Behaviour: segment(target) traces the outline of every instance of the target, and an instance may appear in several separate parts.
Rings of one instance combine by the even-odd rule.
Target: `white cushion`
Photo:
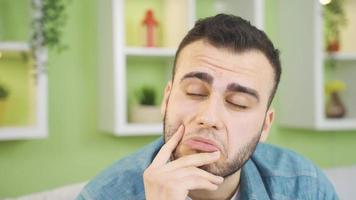
[[[338,194],[340,199],[344,199],[346,200],[350,199],[355,199],[356,195],[356,188],[355,190],[356,182],[356,166],[352,166],[350,167],[346,167],[336,168],[324,170],[324,171],[333,184]]]
[[[4,200],[74,200],[76,197],[80,192],[84,186],[85,186],[86,182],[81,183],[73,184],[61,187],[46,191],[42,192],[35,193],[15,198],[7,198]]]

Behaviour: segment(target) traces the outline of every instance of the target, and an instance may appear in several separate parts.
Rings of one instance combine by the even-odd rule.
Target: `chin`
[[[210,173],[218,176],[222,176],[222,175],[218,167],[217,168],[217,164],[213,163],[213,164],[206,165],[199,167],[201,169]]]
[[[243,165],[241,161],[236,159],[232,161],[228,161],[222,154],[223,157],[222,157],[217,161],[213,163],[206,165],[200,166],[199,168],[217,176],[227,177],[233,174],[239,170],[241,169],[242,165]],[[192,149],[182,146],[178,146],[176,150],[173,155],[173,159],[171,160],[175,160],[181,158],[181,157],[190,155],[198,153],[203,153],[200,151]]]

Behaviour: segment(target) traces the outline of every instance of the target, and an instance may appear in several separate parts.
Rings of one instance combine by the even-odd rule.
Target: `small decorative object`
[[[156,105],[156,92],[154,88],[149,86],[143,86],[136,94],[138,95],[136,95],[138,99],[138,105],[134,105],[132,109],[131,118],[131,122],[140,123],[154,123],[161,122],[162,118],[160,111],[160,107]]]
[[[146,26],[146,46],[148,47],[152,47],[156,46],[155,36],[156,32],[156,26],[158,26],[158,21],[155,19],[153,11],[150,9],[146,12],[144,20],[142,21],[142,25]]]
[[[346,109],[339,95],[341,91],[345,90],[346,86],[344,85],[346,84],[341,81],[335,80],[328,83],[327,83],[325,88],[326,90],[326,94],[327,94],[329,98],[326,105],[326,116],[329,118],[340,118],[344,117],[346,113]]]
[[[0,126],[3,122],[3,119],[5,111],[6,105],[6,100],[9,94],[8,90],[4,87],[5,86],[0,85]]]
[[[324,37],[325,41],[326,49],[329,52],[336,52],[340,50],[340,34],[341,28],[345,27],[347,24],[347,20],[343,6],[344,2],[344,0],[331,0],[333,1],[328,1],[328,3],[324,5],[323,9],[324,25]]]

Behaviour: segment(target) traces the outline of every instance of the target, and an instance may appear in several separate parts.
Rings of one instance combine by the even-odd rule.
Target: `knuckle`
[[[158,157],[161,153],[162,155],[162,152],[165,152],[167,147],[167,144],[164,144],[161,148],[158,154],[157,155]]]
[[[150,170],[149,168],[145,170],[143,174],[143,178],[147,180],[151,180],[154,176],[152,170],[151,172],[151,168]]]
[[[143,176],[143,177],[147,178],[148,177],[150,172],[149,171],[148,169],[144,171]]]
[[[165,152],[170,150],[170,148],[169,143],[167,143],[161,147],[161,151]]]

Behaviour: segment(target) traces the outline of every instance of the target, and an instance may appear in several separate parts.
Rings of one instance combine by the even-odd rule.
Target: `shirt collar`
[[[260,173],[258,169],[251,158],[245,163],[245,164],[242,168],[241,172],[240,181],[240,195],[241,199],[249,199],[254,200],[261,199],[268,200],[269,198],[268,194],[266,190],[262,179]]]

